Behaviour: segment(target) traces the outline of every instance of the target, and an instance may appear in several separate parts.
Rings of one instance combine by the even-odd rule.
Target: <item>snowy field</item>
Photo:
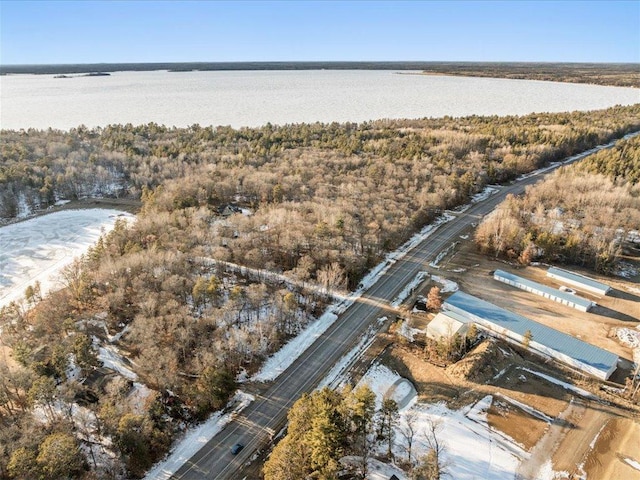
[[[492,396],[488,395],[477,402],[458,410],[451,410],[443,404],[428,404],[418,403],[414,389],[410,399],[406,398],[412,390],[397,387],[409,382],[385,366],[376,364],[364,375],[359,384],[367,384],[375,392],[378,408],[384,398],[400,399],[404,406],[400,408],[400,419],[396,428],[393,452],[397,459],[406,459],[407,453],[403,432],[406,428],[408,421],[412,423],[415,434],[412,449],[412,459],[419,458],[427,452],[427,444],[425,434],[431,422],[437,425],[438,439],[444,446],[444,462],[447,466],[447,474],[442,478],[448,480],[470,480],[480,478],[484,480],[513,480],[516,476],[517,469],[521,461],[530,455],[516,442],[501,432],[495,430],[488,426],[486,412],[492,404]],[[550,466],[539,473],[539,480],[552,480],[556,474]],[[384,477],[374,474],[369,476],[370,480]],[[409,478],[395,471],[400,480]],[[380,446],[380,453],[384,453],[386,446]]]
[[[40,281],[42,294],[60,288],[59,272],[76,257],[84,253],[104,233],[109,231],[114,225],[117,218],[134,218],[130,214],[116,210],[100,209],[85,209],[61,211],[6,226],[0,228],[0,307],[22,298],[27,287],[37,281]]]

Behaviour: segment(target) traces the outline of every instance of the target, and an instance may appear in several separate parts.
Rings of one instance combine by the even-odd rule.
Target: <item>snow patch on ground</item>
[[[364,336],[360,340],[356,346],[341,358],[332,368],[318,386],[317,389],[321,389],[325,387],[337,388],[346,383],[345,373],[350,365],[359,358],[362,353],[367,350],[375,338],[377,328],[387,320],[387,317],[381,317],[376,321],[377,325],[372,325]]]
[[[509,403],[513,405],[526,412],[532,416],[542,420],[548,423],[552,423],[554,419],[548,416],[542,412],[528,405],[518,401],[508,396],[498,393],[493,394],[499,397]]]
[[[367,385],[376,394],[376,409],[381,409],[383,399],[394,399],[400,408],[409,404],[417,394],[415,389],[411,383],[382,364],[376,363],[370,368],[357,384],[357,386]]]
[[[94,348],[97,349],[98,353],[97,358],[102,362],[104,367],[108,368],[118,373],[129,380],[134,381],[138,379],[137,374],[130,369],[125,362],[125,361],[116,348],[110,345],[102,346],[99,339],[94,336],[93,341]]]
[[[450,246],[438,253],[436,257],[433,261],[429,263],[429,266],[433,268],[438,269],[440,268],[440,263],[458,244],[458,242],[453,242]]]
[[[386,464],[374,458],[367,459],[368,472],[367,476],[367,480],[389,480],[394,475],[400,480],[408,480],[406,474],[399,468],[393,465]],[[340,464],[348,468],[358,469],[362,464],[362,457],[356,456],[345,456],[340,459]]]
[[[636,348],[640,347],[640,331],[634,329],[626,328],[616,328],[616,334],[619,340],[625,345],[631,348]]]
[[[541,467],[537,474],[538,480],[552,480],[569,479],[570,477],[568,472],[557,472],[553,470],[552,460],[548,459]]]
[[[585,398],[588,398],[594,400],[598,400],[598,397],[589,392],[574,385],[567,383],[555,378],[545,374],[530,369],[525,367],[516,367],[533,374],[550,382],[560,386],[565,389],[573,392]]]
[[[480,202],[485,200],[500,190],[500,186],[495,185],[493,186],[490,185],[485,187],[482,191],[476,194],[471,197],[470,203],[464,205],[456,208],[453,211],[457,213],[461,213],[466,211],[473,205]]]
[[[441,293],[456,292],[459,288],[457,282],[453,281],[443,278],[439,276],[432,276],[432,279],[436,282],[442,284]]]
[[[76,364],[76,358],[75,354],[71,353],[67,356],[68,362],[65,372],[67,379],[72,380],[78,381],[81,377],[81,371],[80,367]]]
[[[635,265],[628,262],[620,261],[616,266],[614,273],[617,276],[624,278],[630,278],[638,276],[640,273],[640,269]]]
[[[624,462],[636,470],[640,471],[640,462],[633,460],[627,457],[623,457]]]
[[[413,343],[415,334],[424,333],[424,330],[414,328],[410,327],[407,321],[402,321],[399,330],[398,328],[398,333],[405,338]]]
[[[428,272],[424,271],[420,271],[416,276],[411,282],[407,284],[404,288],[398,295],[391,303],[391,306],[395,308],[399,307],[406,298],[408,298],[418,285],[420,285],[425,278],[429,276]]]
[[[101,209],[87,209],[61,211],[41,216],[24,221],[0,227],[0,307],[23,299],[26,288],[39,280],[42,294],[61,288],[59,272],[75,258],[86,252],[89,247],[95,243],[102,234],[111,230],[118,218],[135,218],[130,214],[115,210]]]
[[[169,480],[175,472],[199,450],[228,424],[232,419],[236,415],[243,410],[256,398],[239,390],[229,404],[235,405],[234,409],[224,414],[220,411],[216,412],[210,416],[207,421],[186,431],[182,439],[176,442],[169,455],[166,459],[158,463],[147,472],[144,480]]]
[[[145,385],[138,382],[134,382],[132,390],[129,393],[127,397],[128,401],[132,408],[135,413],[139,414],[143,414],[146,412],[145,405],[153,392],[154,391],[150,389]]]
[[[368,464],[368,471],[367,480],[388,480],[394,475],[400,480],[405,480],[408,478],[404,472],[397,467],[392,465],[386,464],[382,462],[375,459],[369,459]]]
[[[276,378],[287,368],[335,322],[338,317],[334,313],[327,311],[319,318],[313,322],[265,362],[260,370],[252,379],[254,381],[264,382],[272,380]]]

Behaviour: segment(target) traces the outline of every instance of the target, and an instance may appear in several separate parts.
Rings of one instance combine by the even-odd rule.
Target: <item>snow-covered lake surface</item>
[[[82,124],[92,127],[116,123],[142,124],[152,122],[173,126],[184,127],[197,123],[201,125],[261,126],[267,123],[280,124],[305,122],[364,121],[386,118],[412,118],[478,115],[501,115],[597,109],[640,102],[638,89],[540,81],[422,75],[372,70],[318,70],[314,71],[297,71],[115,72],[108,76],[56,78],[52,75],[7,75],[0,77],[0,127],[4,129],[49,128],[70,129]]]
[[[0,307],[23,298],[27,287],[39,280],[43,296],[48,291],[62,287],[58,273],[76,257],[86,252],[88,248],[96,242],[101,235],[111,230],[118,218],[134,218],[130,214],[116,210],[104,209],[85,209],[81,210],[69,210],[52,213],[21,222],[5,226],[0,228]]]

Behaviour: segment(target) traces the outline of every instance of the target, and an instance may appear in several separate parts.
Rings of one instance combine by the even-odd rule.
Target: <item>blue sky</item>
[[[217,1],[14,1],[0,0],[0,64],[216,61],[356,61],[360,60],[471,61],[562,61],[585,62],[640,62],[640,1],[519,1],[334,1],[231,2]]]

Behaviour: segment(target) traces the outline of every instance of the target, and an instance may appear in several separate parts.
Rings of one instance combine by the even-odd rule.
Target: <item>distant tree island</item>
[[[102,72],[89,72],[91,73],[81,74],[73,74],[75,75],[61,74],[55,75],[54,78],[66,78],[87,77],[97,77],[108,76],[112,75],[110,73]]]
[[[640,88],[640,65],[636,63],[575,63],[509,62],[424,62],[414,61],[368,62],[323,62],[196,62],[81,64],[39,65],[0,65],[0,75],[15,74],[50,74],[66,76],[76,74],[105,75],[109,72],[124,71],[149,71],[166,70],[172,72],[202,71],[277,70],[376,70],[417,71],[429,74],[522,79],[583,83]]]

